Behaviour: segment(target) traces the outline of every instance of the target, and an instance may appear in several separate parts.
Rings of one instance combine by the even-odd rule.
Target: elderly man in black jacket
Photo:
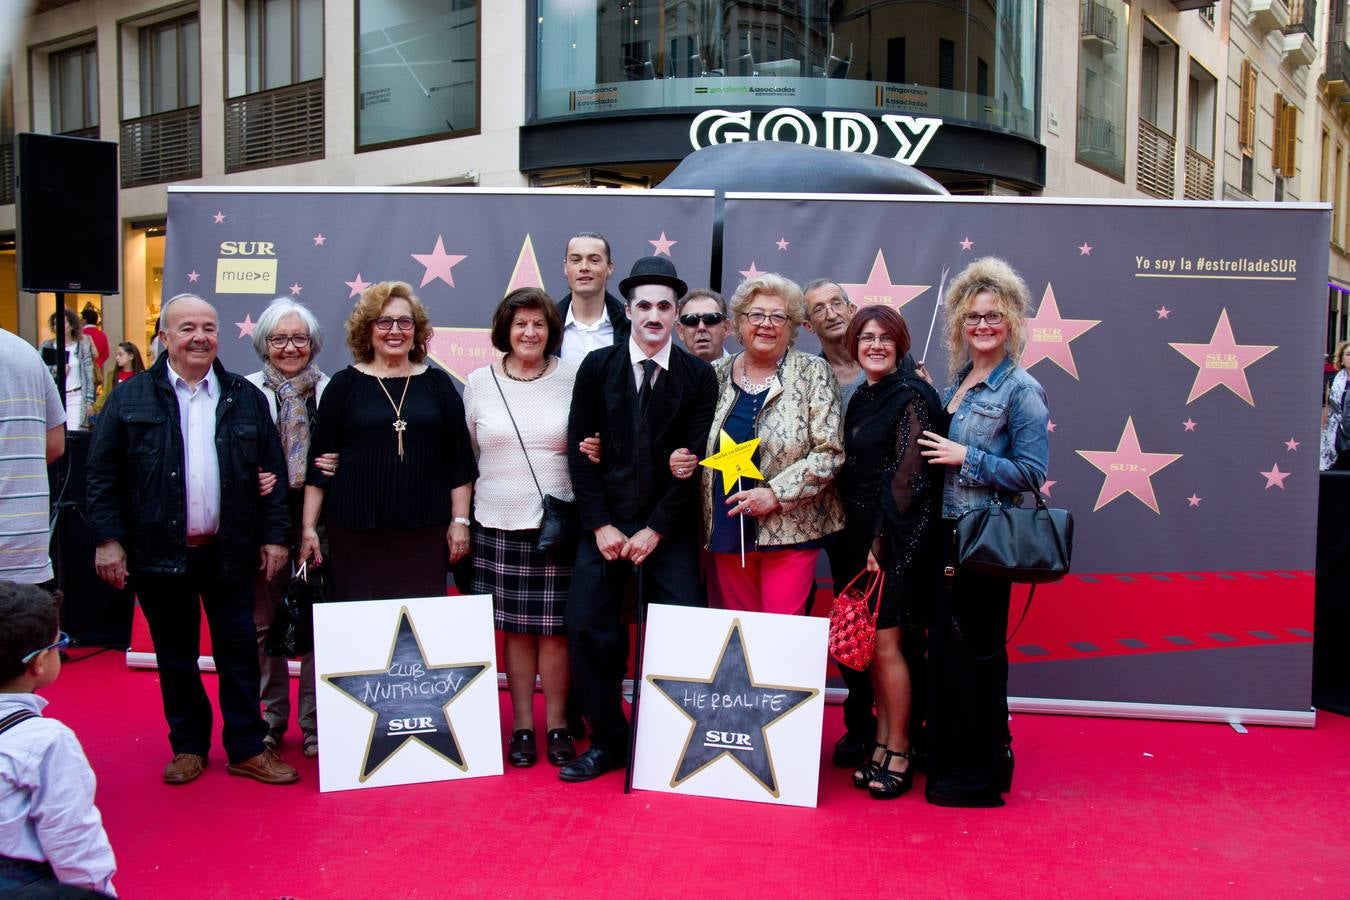
[[[166,350],[152,369],[125,382],[108,400],[93,436],[87,468],[88,521],[96,544],[95,565],[100,577],[119,589],[131,578],[154,641],[173,758],[163,772],[167,784],[184,784],[198,777],[207,763],[213,716],[198,670],[200,607],[206,610],[217,674],[228,772],[272,784],[296,782],[299,774],[262,743],[267,730],[259,711],[260,672],[252,614],[254,570],[271,577],[287,563],[288,516],[283,491],[260,494],[260,472],[286,478],[286,462],[264,396],[243,378],[228,372],[217,362],[218,320],[214,307],[195,295],[179,294],[163,304],[160,338]]]
[[[674,479],[667,460],[676,448],[705,446],[716,402],[716,379],[709,365],[671,342],[677,299],[688,290],[669,261],[655,256],[638,260],[620,286],[631,323],[631,336],[621,344],[593,351],[581,363],[576,378],[569,420],[569,467],[583,526],[565,613],[574,686],[593,731],[592,748],[559,772],[564,781],[586,781],[627,763],[629,731],[622,707],[621,687],[627,658],[627,631],[620,617],[625,588],[636,567],[641,567],[646,602],[704,606],[705,600],[698,573],[699,524],[696,480]],[[604,453],[596,465],[580,449],[581,440],[599,434]]]

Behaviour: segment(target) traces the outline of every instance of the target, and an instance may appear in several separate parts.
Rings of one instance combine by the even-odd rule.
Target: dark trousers
[[[623,710],[622,687],[629,649],[628,630],[621,618],[623,601],[629,581],[637,573],[635,567],[626,561],[607,562],[599,552],[592,534],[583,533],[578,545],[565,615],[569,642],[572,682],[583,712],[593,731],[593,745],[622,760],[628,756],[629,726]],[[640,602],[706,607],[706,599],[699,577],[697,541],[687,536],[674,536],[664,539],[641,568]],[[628,535],[640,528],[615,524]]]
[[[37,862],[0,856],[0,893],[7,893],[14,891],[16,896],[21,889],[32,888],[44,884],[55,884],[57,880],[50,864],[44,861]]]
[[[987,805],[1001,805],[1001,789],[1006,769],[1006,746],[1010,742],[1007,695],[1009,663],[1005,645],[1011,589],[1009,581],[957,569],[955,576],[947,578],[937,592],[929,635],[928,706],[928,788]]]
[[[135,587],[154,642],[170,742],[174,752],[207,755],[211,744],[212,712],[198,668],[200,621],[199,609],[205,609],[218,676],[219,703],[223,720],[223,742],[229,761],[238,763],[262,752],[267,729],[259,711],[260,671],[253,614],[254,604],[252,572],[221,574],[215,546],[189,548],[186,575],[136,574]]]

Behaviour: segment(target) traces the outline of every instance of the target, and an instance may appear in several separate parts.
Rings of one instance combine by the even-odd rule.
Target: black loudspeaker
[[[134,596],[130,589],[117,590],[99,578],[93,566],[95,545],[85,520],[85,476],[90,440],[89,431],[67,431],[65,454],[49,467],[50,496],[57,518],[51,544],[51,556],[64,597],[61,613],[61,627],[81,646],[100,646],[124,649],[130,644]]]
[[[1350,530],[1346,524],[1346,515],[1350,508],[1350,472],[1322,472],[1320,479],[1316,564],[1316,584],[1313,673],[1313,706],[1350,716],[1350,611]]]
[[[31,133],[18,134],[16,199],[18,276],[21,289],[28,292],[74,292],[110,294],[120,293],[118,256],[120,251],[118,205],[119,179],[116,142]]]

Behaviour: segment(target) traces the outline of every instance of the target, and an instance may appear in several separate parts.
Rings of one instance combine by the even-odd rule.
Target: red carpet
[[[890,804],[875,801],[848,786],[847,773],[828,767],[828,751],[841,730],[839,707],[827,707],[819,810],[805,810],[645,793],[624,796],[619,772],[584,785],[564,785],[549,765],[461,782],[319,795],[316,762],[302,759],[294,731],[282,753],[303,772],[299,786],[269,787],[227,775],[219,748],[202,780],[172,788],[158,780],[169,755],[155,672],[125,670],[122,653],[110,652],[71,662],[48,692],[50,714],[70,724],[81,738],[99,779],[98,801],[120,865],[116,883],[122,897],[425,897],[692,896],[861,898],[887,896],[1175,897],[1228,895],[1350,897],[1350,720],[1322,713],[1316,729],[1253,728],[1246,736],[1220,725],[1018,715],[1013,724],[1019,760],[1014,790],[1001,810],[949,810],[927,806],[919,790]]]

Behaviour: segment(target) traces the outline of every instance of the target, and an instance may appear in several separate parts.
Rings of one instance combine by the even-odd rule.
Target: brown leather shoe
[[[238,763],[228,764],[227,769],[228,774],[249,777],[266,784],[289,784],[299,780],[299,774],[296,769],[281,760],[275,751],[267,749],[256,756]]]
[[[199,777],[208,763],[208,758],[204,755],[185,753],[179,753],[174,755],[171,761],[165,767],[163,777],[164,782],[172,785],[185,784]]]

